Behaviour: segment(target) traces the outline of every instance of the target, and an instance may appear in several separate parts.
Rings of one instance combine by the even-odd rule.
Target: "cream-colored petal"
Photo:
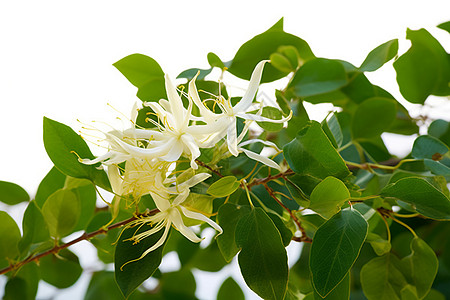
[[[240,101],[233,107],[233,111],[234,113],[247,111],[246,110],[251,106],[251,104],[255,96],[259,86],[261,78],[264,65],[269,60],[263,60],[257,64],[251,76],[250,82],[248,87],[244,95]]]
[[[276,144],[270,141],[266,141],[259,139],[252,139],[241,143],[237,146],[242,147],[244,147],[243,146],[255,143],[261,143],[265,145],[273,148],[279,151],[281,151],[280,150]]]
[[[254,114],[238,113],[235,115],[238,117],[243,118],[241,119],[251,120],[259,122],[281,123],[282,123],[286,122],[290,120],[292,116],[292,110],[290,114],[290,115],[284,118],[278,120],[272,119],[258,115]]]
[[[195,219],[201,221],[203,221],[207,223],[217,231],[220,233],[218,234],[222,234],[223,232],[222,228],[216,223],[204,215],[200,213],[192,211],[182,206],[180,206],[181,211],[182,211],[185,216],[191,219]]]
[[[203,239],[198,237],[193,231],[184,224],[180,213],[178,209],[175,208],[170,211],[170,219],[172,222],[175,228],[180,231],[180,233],[193,242],[197,243],[202,241]]]
[[[270,159],[266,157],[251,151],[246,149],[240,148],[239,149],[239,150],[244,152],[248,157],[252,159],[260,162],[272,168],[274,168],[278,170],[281,170],[281,168],[277,163]]]
[[[181,128],[183,124],[184,116],[184,109],[182,101],[174,85],[167,74],[165,76],[165,85],[168,98],[171,108],[171,113],[173,114],[175,123],[177,128]]]
[[[122,187],[123,180],[120,174],[119,168],[115,165],[109,165],[108,168],[107,173],[113,192],[117,195],[122,195],[123,188]]]
[[[231,154],[235,156],[238,156],[237,143],[237,132],[236,123],[234,122],[230,124],[227,131],[227,142],[228,148]]]

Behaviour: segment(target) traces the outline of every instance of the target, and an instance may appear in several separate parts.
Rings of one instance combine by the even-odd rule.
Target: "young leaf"
[[[47,241],[50,237],[49,230],[41,211],[37,206],[35,201],[31,201],[27,207],[24,213],[22,224],[23,232],[23,236],[19,243],[19,247],[22,252],[27,251],[31,244]]]
[[[54,165],[51,170],[47,174],[44,178],[39,185],[35,198],[36,203],[38,207],[42,208],[42,207],[49,196],[58,190],[63,188],[65,184],[66,178],[67,176],[59,171]]]
[[[382,66],[387,62],[396,56],[398,51],[398,39],[393,39],[377,47],[370,52],[364,61],[361,65],[359,69],[363,72],[371,72],[376,70]]]
[[[9,182],[4,181],[0,181],[0,201],[6,204],[10,205],[14,205],[22,202],[29,201],[30,198],[28,194],[23,188],[16,184]]]
[[[344,68],[341,63],[335,60],[331,60],[323,58],[316,58],[305,63],[295,74],[289,86],[291,88],[293,88],[295,94],[300,97],[306,97],[323,94],[337,90],[347,84],[348,82],[347,76]]]
[[[450,94],[450,88],[448,84],[450,80],[450,63],[448,59],[448,55],[445,50],[437,40],[425,29],[421,29],[416,31],[407,29],[407,39],[411,40],[412,47],[393,64],[397,74],[397,81],[402,95],[408,102],[423,104],[429,95],[445,96]]]
[[[224,69],[225,67],[224,63],[222,61],[215,53],[211,52],[210,51],[207,55],[207,60],[211,67],[217,67],[221,69]]]
[[[315,187],[311,194],[310,199],[310,204],[308,208],[316,212],[323,217],[327,219],[331,218],[334,215],[341,210],[341,206],[350,198],[350,194],[347,188],[343,182],[338,179],[334,177],[327,177]]]
[[[283,299],[286,293],[287,288],[288,276],[287,253],[282,242],[280,234],[271,220],[261,208],[254,208],[245,216],[240,219],[236,227],[236,242],[241,249],[238,258],[239,265],[244,279],[249,287],[260,296],[265,299]]]
[[[388,129],[395,119],[397,109],[395,100],[386,98],[375,97],[366,100],[358,106],[355,112],[352,123],[352,133],[354,139],[363,139],[376,137]]]
[[[362,215],[356,210],[354,208],[343,210],[331,218],[318,229],[313,238],[309,263],[311,271],[312,281],[316,292],[322,297],[327,296],[344,278],[358,257],[361,248],[367,235],[368,229],[368,224]]]
[[[110,183],[106,174],[103,170],[98,170],[95,165],[85,165],[79,162],[77,155],[82,158],[94,159],[94,157],[88,147],[84,140],[69,127],[63,124],[44,117],[44,145],[48,155],[57,168],[63,173],[69,176],[80,178],[88,179],[92,181],[97,185],[109,191],[111,191]]]
[[[231,194],[239,187],[240,183],[234,176],[227,176],[221,178],[215,182],[208,188],[207,193],[218,198],[227,196]]]
[[[137,96],[143,101],[157,101],[161,99],[167,99],[165,88],[164,72],[156,61],[150,57],[140,54],[131,54],[113,64],[131,83],[139,89]]]
[[[149,230],[149,226],[143,226],[137,230],[134,228],[128,228],[123,231],[117,244],[115,250],[115,275],[116,281],[123,295],[128,298],[130,294],[155,272],[161,262],[164,245],[161,246],[140,259],[141,256],[146,250],[154,245],[163,235],[163,230],[149,236],[136,244],[129,240],[134,235]],[[136,262],[132,260],[139,259]]]
[[[6,212],[0,210],[0,267],[7,265],[7,259],[14,259],[19,254],[18,245],[19,241],[21,237],[20,231],[18,227],[13,218],[9,216]]]
[[[407,285],[406,279],[399,269],[400,261],[392,254],[389,253],[383,256],[374,258],[362,267],[361,272],[361,283],[365,296],[370,300],[401,300],[400,295],[400,290]]]
[[[401,260],[403,271],[407,279],[415,288],[415,290],[420,299],[424,297],[430,290],[438,270],[438,260],[434,251],[428,244],[421,239],[416,237],[411,242],[411,254]]]
[[[61,238],[73,232],[73,230],[79,219],[81,206],[80,199],[76,197],[73,191],[61,189],[51,195],[45,203],[42,209],[42,213],[47,224],[52,237]]]
[[[322,129],[332,143],[335,148],[339,148],[342,144],[343,138],[342,130],[340,126],[339,122],[335,114],[333,114],[330,118],[329,120],[324,119],[321,124],[322,125]]]
[[[284,146],[283,153],[291,169],[298,174],[303,174],[320,178],[325,178],[329,176],[333,176],[342,179],[348,176],[350,173],[344,161],[325,134],[322,129],[320,124],[315,121],[310,121],[303,129],[299,131],[295,139]]]
[[[450,21],[449,21],[442,23],[437,26],[439,28],[448,32],[449,34],[450,32]]]
[[[389,185],[382,189],[380,195],[384,197],[392,197],[410,204],[420,213],[425,216],[433,219],[442,220],[450,220],[450,201],[444,194],[422,178],[414,177],[407,177],[399,180],[394,183]]]
[[[236,300],[245,300],[245,296],[240,287],[233,279],[232,277],[228,277],[223,283],[218,291],[217,300],[227,300],[231,299]]]
[[[80,266],[78,257],[73,253],[67,249],[63,249],[56,255],[48,255],[40,259],[39,266],[41,276],[44,281],[60,289],[69,287],[73,285],[77,281],[80,276],[82,272],[82,267]]]
[[[218,212],[217,219],[218,224],[222,227],[223,233],[217,237],[217,243],[222,254],[224,258],[229,263],[235,255],[240,251],[235,241],[235,234],[236,226],[241,217],[248,214],[249,210],[248,206],[240,206],[229,203],[226,203],[220,207]]]

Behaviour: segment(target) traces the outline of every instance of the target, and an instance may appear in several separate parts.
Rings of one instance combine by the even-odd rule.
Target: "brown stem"
[[[199,165],[206,168],[212,172],[220,177],[224,177],[220,172],[201,161],[197,159],[194,161]]]
[[[300,221],[294,213],[277,198],[273,189],[268,186],[266,182],[265,182],[259,184],[262,184],[272,198],[284,209],[289,213],[292,219],[293,219],[302,235],[300,236],[302,237],[293,237],[292,239],[299,242],[305,242],[310,243],[313,241],[307,236],[306,232],[302,226]]]
[[[289,169],[284,172],[279,173],[275,175],[269,175],[268,177],[262,178],[256,178],[251,181],[247,186],[250,190],[252,186],[258,185],[263,184],[263,185],[272,180],[278,179],[279,178],[283,178],[286,176],[293,175],[294,173],[295,172],[290,169]]]
[[[25,259],[15,264],[12,264],[8,267],[0,270],[0,275],[8,272],[14,270],[18,269],[24,265],[33,261],[37,261],[43,257],[51,254],[55,254],[59,252],[59,251],[77,243],[84,240],[88,240],[100,234],[104,234],[113,229],[115,229],[125,225],[133,221],[142,216],[150,216],[155,214],[160,211],[156,208],[145,213],[140,214],[132,217],[128,219],[121,221],[111,225],[106,228],[100,228],[100,229],[90,233],[84,233],[79,237],[67,243],[60,245],[56,245],[52,248],[44,252],[35,255],[31,255]]]

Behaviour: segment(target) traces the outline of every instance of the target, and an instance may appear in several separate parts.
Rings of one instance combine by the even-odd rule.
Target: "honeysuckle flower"
[[[148,249],[138,258],[132,261],[139,260],[151,252],[162,246],[167,238],[169,231],[172,226],[191,241],[197,243],[204,240],[197,236],[195,232],[184,224],[183,217],[204,222],[208,224],[221,234],[223,232],[221,227],[216,223],[201,213],[192,211],[182,205],[189,194],[189,188],[201,182],[212,175],[200,172],[189,179],[180,184],[175,187],[160,191],[159,193],[150,192],[159,212],[152,216],[142,217],[130,223],[126,228],[135,227],[141,227],[147,224],[153,227],[148,230],[134,235],[129,239],[135,243],[139,242],[143,239],[164,229],[162,236],[153,246]],[[171,202],[169,194],[175,193],[177,189],[181,191]]]
[[[263,60],[257,64],[252,74],[247,90],[239,102],[233,107],[231,103],[231,98],[226,99],[220,94],[216,102],[222,112],[221,114],[217,114],[208,109],[201,101],[194,81],[196,77],[190,82],[188,95],[199,109],[201,115],[209,126],[217,131],[216,137],[220,139],[226,135],[227,143],[229,152],[236,157],[239,153],[238,148],[237,123],[237,118],[252,121],[279,123],[283,123],[289,120],[291,116],[277,120],[267,118],[257,114],[251,114],[247,112],[251,105],[258,89],[262,74],[264,65],[269,60]]]

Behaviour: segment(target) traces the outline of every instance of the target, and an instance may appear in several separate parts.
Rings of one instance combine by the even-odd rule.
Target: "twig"
[[[220,177],[224,177],[220,172],[215,169],[214,169],[203,162],[197,159],[194,161],[199,165],[206,168],[212,172]]]
[[[88,240],[98,235],[106,233],[111,230],[118,228],[127,224],[135,220],[141,216],[150,216],[155,214],[160,211],[156,208],[145,213],[140,214],[132,217],[128,219],[121,221],[111,225],[106,228],[100,228],[100,229],[90,233],[84,233],[79,237],[67,243],[60,245],[56,245],[52,248],[44,252],[35,255],[31,255],[25,259],[17,263],[13,264],[6,268],[0,270],[0,275],[8,272],[14,270],[18,269],[24,265],[33,261],[37,261],[43,257],[51,254],[55,254],[59,252],[59,251],[77,243],[84,240]]]
[[[252,180],[247,186],[250,190],[252,186],[258,185],[263,184],[263,185],[272,180],[278,179],[279,178],[283,178],[286,176],[293,175],[294,173],[295,172],[290,169],[289,169],[284,172],[279,173],[275,175],[271,175],[267,177],[263,178],[257,178]]]
[[[260,184],[262,184],[272,198],[284,209],[289,213],[292,219],[293,219],[302,235],[299,237],[293,237],[292,239],[299,242],[305,242],[310,243],[313,241],[307,236],[306,232],[302,226],[300,221],[295,214],[276,197],[275,193],[272,188],[269,187],[266,183],[267,182],[264,182]]]

